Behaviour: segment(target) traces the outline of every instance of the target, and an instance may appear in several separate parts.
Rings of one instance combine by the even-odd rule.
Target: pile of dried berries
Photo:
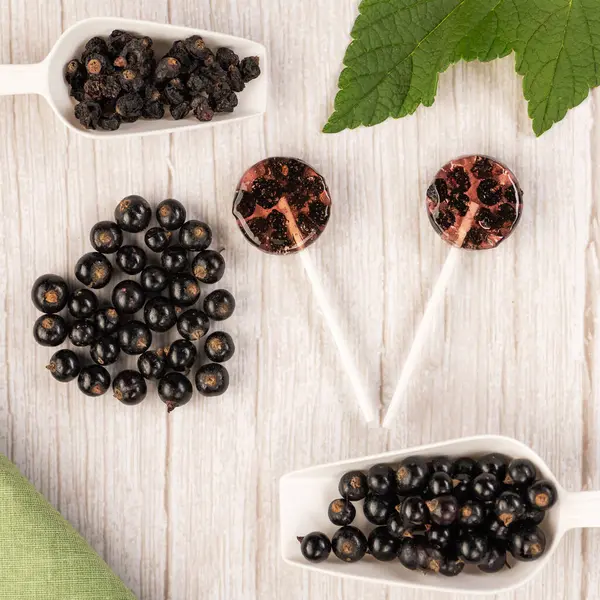
[[[114,30],[106,40],[96,36],[88,41],[80,58],[71,60],[65,67],[65,78],[70,87],[70,95],[78,101],[75,107],[75,115],[82,125],[88,129],[115,130],[123,123],[132,123],[140,118],[159,119],[164,118],[166,105],[173,119],[180,120],[192,113],[199,121],[211,121],[216,113],[232,112],[238,104],[237,94],[245,89],[245,85],[260,75],[259,57],[247,57],[242,60],[230,48],[219,48],[214,54],[199,35],[174,42],[164,57],[157,61],[154,54],[152,38],[140,37],[121,30]]]
[[[148,229],[153,212],[147,201],[139,196],[127,196],[115,208],[115,221],[103,221],[94,225],[89,236],[94,251],[81,256],[75,267],[75,277],[87,287],[71,291],[62,277],[50,274],[39,277],[34,283],[31,296],[35,307],[43,313],[36,321],[33,330],[35,340],[43,346],[58,347],[68,338],[74,347],[88,348],[92,364],[83,365],[74,350],[63,349],[53,354],[47,367],[57,381],[68,382],[77,378],[79,389],[88,396],[100,396],[109,389],[111,377],[106,367],[115,364],[122,353],[139,356],[136,370],[127,369],[118,373],[113,380],[114,397],[126,405],[139,404],[147,395],[146,379],[158,381],[158,394],[170,411],[189,402],[192,397],[192,384],[187,376],[200,356],[195,343],[205,337],[212,321],[220,322],[229,318],[235,310],[235,298],[225,289],[214,290],[204,298],[202,310],[194,307],[201,297],[201,284],[216,284],[225,274],[225,261],[221,253],[210,249],[212,231],[208,225],[198,220],[186,220],[186,210],[179,201],[171,199],[161,201],[156,210],[157,226]],[[206,337],[203,347],[207,362],[199,367],[195,374],[196,389],[204,396],[220,396],[229,388],[229,374],[223,364],[233,356],[236,347],[230,334],[218,330]],[[116,268],[129,275],[112,288],[110,305],[100,306],[100,301],[93,289],[101,289],[108,285]],[[166,347],[151,350],[153,333],[165,333],[175,327],[181,337]],[[124,243],[124,232],[133,234],[143,232],[146,245],[158,259],[154,262],[141,247]],[[66,318],[57,314],[66,308],[71,318]],[[143,321],[133,315],[143,309]],[[106,255],[115,254],[114,266]]]
[[[318,531],[299,538],[302,554],[308,561],[317,563],[327,559],[332,551],[342,562],[355,562],[368,555],[379,561],[399,561],[406,568],[453,577],[460,574],[467,565],[476,566],[482,573],[495,573],[507,566],[507,553],[520,561],[532,561],[542,557],[546,548],[546,537],[539,525],[557,501],[557,489],[550,480],[537,480],[536,466],[529,459],[511,459],[495,452],[476,459],[468,457],[453,459],[446,456],[431,458],[413,456],[404,460],[396,469],[386,464],[374,465],[368,472],[350,471],[342,475],[338,488],[341,497],[332,501],[328,511],[329,520],[339,528],[330,539],[326,534]],[[352,525],[357,513],[354,502],[363,501],[363,510],[366,520],[376,526],[368,535]]]

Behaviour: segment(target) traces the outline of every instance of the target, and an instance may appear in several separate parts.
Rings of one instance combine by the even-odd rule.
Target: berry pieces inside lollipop
[[[325,180],[307,164],[297,159],[276,157],[263,160],[247,170],[240,182],[233,206],[233,213],[242,232],[249,242],[265,252],[273,254],[287,254],[297,252],[310,245],[321,235],[329,220],[331,209],[331,199]]]
[[[510,235],[521,217],[523,193],[514,174],[502,164],[488,157],[482,156],[468,156],[448,162],[437,174],[427,193],[427,207],[430,220],[433,226],[444,240],[456,247],[475,250],[494,248]]]

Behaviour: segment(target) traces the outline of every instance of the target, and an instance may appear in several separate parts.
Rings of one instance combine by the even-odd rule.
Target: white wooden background
[[[267,118],[200,132],[117,143],[89,141],[67,132],[42,98],[0,98],[0,447],[74,525],[142,600],[281,598],[312,599],[432,600],[438,596],[305,574],[281,563],[278,546],[278,478],[287,471],[319,463],[470,434],[496,432],[517,437],[538,451],[569,490],[600,488],[600,298],[598,198],[600,191],[600,96],[597,92],[540,140],[533,136],[512,58],[489,64],[457,65],[442,76],[435,105],[401,121],[329,137],[319,133],[332,106],[343,53],[357,9],[356,0],[182,0],[133,2],[122,0],[4,0],[0,5],[0,62],[40,61],[66,27],[87,16],[126,16],[217,30],[262,41],[271,53],[271,99]],[[196,400],[168,418],[156,394],[135,410],[121,406],[108,395],[94,400],[82,397],[75,385],[56,384],[43,368],[52,351],[34,346],[30,328],[36,314],[29,300],[31,282],[43,272],[68,273],[89,244],[88,231],[95,221],[110,217],[117,200],[129,193],[140,193],[155,203],[169,195],[183,200],[192,214],[213,224],[230,261],[225,283],[235,291],[240,307],[228,326],[240,350],[231,364],[232,390],[220,400]],[[524,217],[515,235],[496,251],[464,255],[427,351],[392,432],[364,426],[325,325],[308,289],[298,259],[263,256],[244,242],[230,214],[233,188],[244,169],[267,155],[301,156],[322,172],[330,184],[336,210],[326,233],[311,251],[338,306],[368,387],[385,402],[390,397],[422,310],[448,249],[433,233],[422,206],[429,179],[446,159],[472,152],[495,155],[514,169],[527,196]],[[542,576],[508,598],[600,598],[600,532],[570,533]]]

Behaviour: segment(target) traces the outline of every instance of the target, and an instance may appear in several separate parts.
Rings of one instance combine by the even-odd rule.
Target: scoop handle
[[[593,528],[600,527],[600,491],[585,491],[587,492],[569,493],[562,499],[563,505],[561,512],[561,517],[564,521],[564,525],[566,529],[581,528]]]
[[[23,94],[44,94],[47,76],[44,62],[32,64],[6,64],[0,65],[0,96]]]

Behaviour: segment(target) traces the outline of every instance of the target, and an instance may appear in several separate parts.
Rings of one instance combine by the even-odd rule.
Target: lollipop
[[[494,248],[510,236],[521,216],[523,193],[514,174],[502,164],[488,157],[479,155],[463,157],[450,162],[440,169],[427,192],[427,208],[430,222],[442,239],[453,246],[446,260],[429,300],[404,366],[383,423],[384,428],[390,426],[398,410],[411,377],[426,342],[428,331],[440,303],[443,299],[452,274],[461,256],[459,249],[482,250]]]
[[[331,211],[331,198],[324,178],[304,162],[291,158],[274,157],[263,160],[246,171],[239,184],[233,204],[233,213],[244,236],[252,245],[269,254],[282,255],[298,253],[303,266],[335,342],[352,385],[358,402],[367,422],[374,421],[376,410],[366,392],[340,326],[309,253],[302,251],[315,242],[327,226]]]

